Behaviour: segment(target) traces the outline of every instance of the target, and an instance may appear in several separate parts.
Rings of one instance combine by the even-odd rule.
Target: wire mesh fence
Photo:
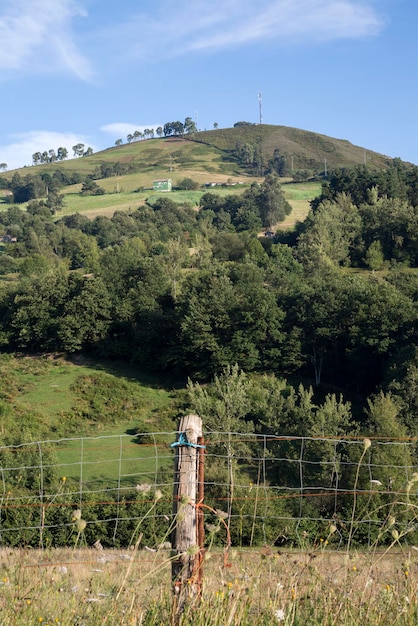
[[[225,432],[206,432],[205,493],[206,542],[221,546],[226,540],[225,525],[233,546],[303,546],[319,544],[372,546],[377,542],[389,544],[394,541],[414,542],[418,540],[416,439],[369,439],[345,437],[297,437]],[[174,449],[171,445],[180,434],[173,431],[39,441],[0,448],[0,545],[44,547],[51,545],[92,545],[97,542],[106,547],[126,547],[141,533],[142,543],[154,549],[168,540],[176,522],[173,511]]]

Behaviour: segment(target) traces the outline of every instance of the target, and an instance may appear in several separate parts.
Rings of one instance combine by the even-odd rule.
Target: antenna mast
[[[259,110],[259,123],[261,124],[263,123],[262,110],[262,95],[260,91],[258,92]]]

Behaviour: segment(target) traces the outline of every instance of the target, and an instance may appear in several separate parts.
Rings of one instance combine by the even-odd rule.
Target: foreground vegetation
[[[381,626],[390,623],[400,626],[412,626],[418,619],[417,594],[418,590],[417,565],[414,551],[366,554],[359,553],[341,554],[324,548],[306,553],[277,550],[260,552],[236,551],[229,555],[226,568],[223,554],[215,551],[208,552],[204,565],[203,596],[197,607],[187,609],[181,619],[181,626],[218,626],[222,624],[233,624],[237,626],[270,626],[274,624],[318,626],[350,625]],[[77,549],[78,550],[30,551],[2,550],[0,557],[1,611],[3,626],[27,626],[60,624],[64,626],[110,624],[144,626],[166,625],[171,623],[170,554],[164,550],[154,553],[146,551],[104,551]]]

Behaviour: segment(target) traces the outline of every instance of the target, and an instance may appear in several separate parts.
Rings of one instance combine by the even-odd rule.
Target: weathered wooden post
[[[179,425],[179,433],[178,440],[172,445],[177,450],[175,466],[174,493],[174,503],[173,510],[175,518],[175,527],[172,534],[172,577],[174,598],[173,603],[173,623],[177,624],[186,606],[197,601],[200,595],[200,583],[198,572],[201,561],[201,551],[199,545],[198,527],[199,513],[198,501],[199,471],[199,451],[204,449],[199,442],[202,436],[202,421],[199,416],[191,414],[182,418]]]

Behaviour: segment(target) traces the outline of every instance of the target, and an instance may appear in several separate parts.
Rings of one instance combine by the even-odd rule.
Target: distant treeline
[[[43,198],[50,193],[57,193],[65,186],[84,183],[89,181],[135,173],[141,167],[137,164],[125,164],[118,162],[108,162],[96,167],[92,173],[84,174],[74,171],[68,171],[61,169],[55,170],[53,174],[46,172],[37,173],[37,174],[30,173],[23,176],[17,171],[10,180],[4,177],[0,177],[0,188],[8,189],[13,192],[13,196],[8,199],[9,203],[20,204],[34,199]]]

